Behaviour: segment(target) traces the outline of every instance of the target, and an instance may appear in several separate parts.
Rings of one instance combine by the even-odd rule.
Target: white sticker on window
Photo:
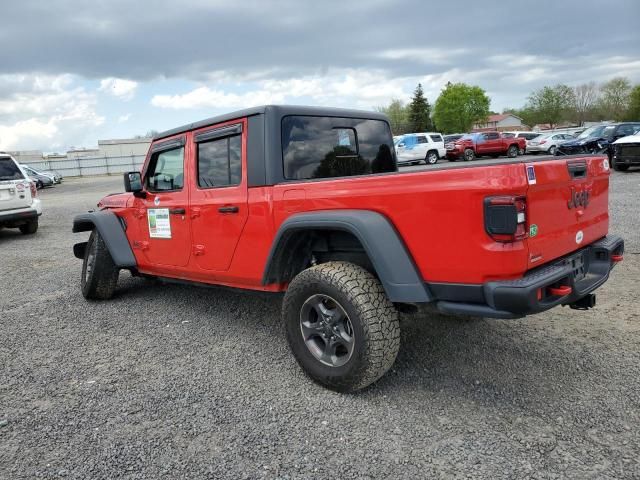
[[[148,218],[149,234],[151,238],[171,238],[171,231],[169,209],[166,208],[162,209],[147,209]]]

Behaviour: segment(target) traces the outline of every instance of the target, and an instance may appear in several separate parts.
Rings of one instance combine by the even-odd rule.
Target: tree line
[[[573,87],[563,84],[543,87],[530,93],[523,108],[506,108],[502,113],[511,113],[520,117],[525,125],[548,124],[551,129],[562,123],[582,126],[586,121],[623,120],[640,120],[640,85],[632,86],[630,81],[624,77],[617,77],[601,84],[590,82]],[[490,99],[482,88],[478,86],[448,82],[443,89],[432,107],[424,94],[422,85],[418,84],[409,103],[405,105],[400,99],[394,99],[387,105],[376,109],[388,115],[394,135],[412,132],[437,131],[444,133],[469,132],[475,124],[485,122],[489,115],[493,113],[490,109]]]

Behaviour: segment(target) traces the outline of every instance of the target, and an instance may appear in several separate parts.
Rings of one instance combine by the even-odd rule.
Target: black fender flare
[[[117,216],[111,211],[106,210],[95,212],[88,212],[74,216],[72,231],[75,233],[97,229],[100,235],[104,241],[116,266],[122,268],[131,268],[137,265],[134,255],[125,233],[123,225]],[[74,245],[74,255],[79,258],[83,258],[86,242]]]
[[[338,230],[351,233],[359,240],[368,256],[383,286],[388,297],[392,302],[407,303],[416,303],[431,302],[433,298],[422,278],[409,252],[396,229],[384,215],[370,210],[331,210],[300,213],[290,216],[281,224],[272,245],[266,264],[262,281],[264,285],[278,282],[278,263],[286,260],[286,248],[288,237],[301,230]]]

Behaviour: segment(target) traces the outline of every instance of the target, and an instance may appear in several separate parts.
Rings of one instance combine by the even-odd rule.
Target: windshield
[[[20,170],[15,163],[11,158],[0,158],[0,181],[16,180],[20,180],[24,178]]]
[[[579,139],[595,137],[603,136],[603,133],[607,127],[603,125],[599,126],[596,126],[590,127],[585,130],[577,137],[575,138]],[[611,128],[613,127],[608,127]]]

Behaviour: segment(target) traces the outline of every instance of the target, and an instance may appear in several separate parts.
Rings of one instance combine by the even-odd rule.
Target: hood
[[[627,136],[619,139],[612,143],[617,144],[636,143],[640,143],[640,134],[636,134],[634,135]]]
[[[586,144],[603,140],[603,137],[599,136],[593,136],[595,137],[590,137],[579,139],[567,140],[563,142],[562,143],[563,146],[577,146],[584,145]]]
[[[110,194],[102,198],[97,204],[98,208],[122,208],[127,207],[129,201],[133,198],[133,194],[127,192],[125,193],[116,193]]]

